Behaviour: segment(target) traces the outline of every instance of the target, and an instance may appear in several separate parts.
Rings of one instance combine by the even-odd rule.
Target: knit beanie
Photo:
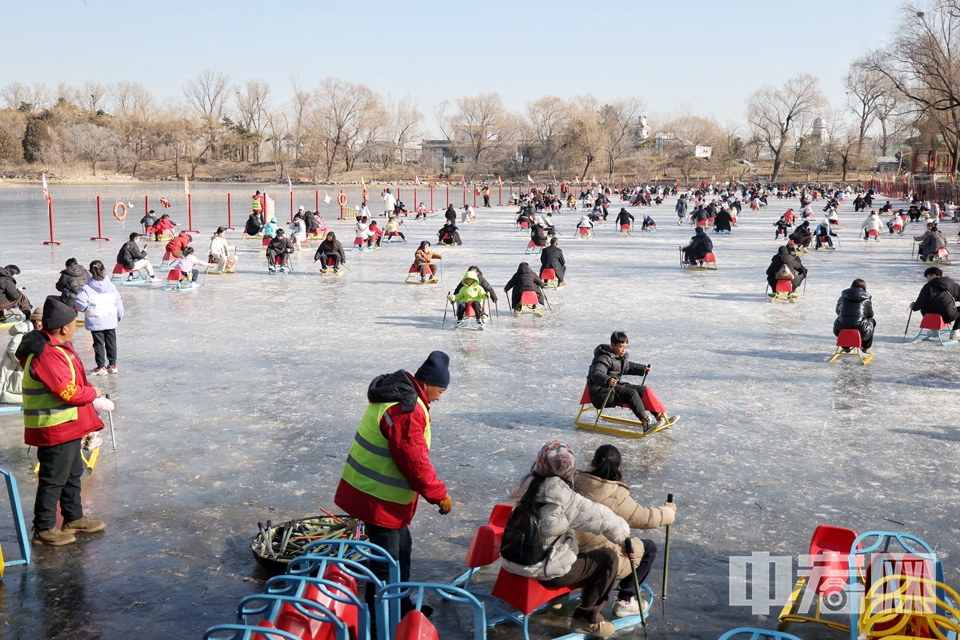
[[[576,472],[576,457],[570,446],[564,443],[555,440],[545,444],[539,452],[533,470],[539,475],[547,477],[556,476],[571,483]]]
[[[63,303],[59,299],[52,297],[48,297],[45,301],[43,308],[42,321],[44,330],[51,332],[66,326],[76,319],[76,312],[70,307]]]
[[[450,380],[449,365],[449,356],[445,353],[441,351],[432,351],[424,362],[413,376],[418,380],[425,383],[440,387],[446,389],[449,385]]]

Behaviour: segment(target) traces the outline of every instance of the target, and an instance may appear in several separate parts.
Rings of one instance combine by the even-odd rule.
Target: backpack
[[[792,270],[784,263],[775,275],[775,280],[793,280],[794,274]]]
[[[518,505],[512,511],[507,521],[501,537],[500,556],[507,560],[525,566],[535,565],[544,561],[561,536],[557,536],[547,549],[545,545],[540,526],[538,514],[525,509]],[[537,509],[541,508],[544,503],[537,503]]]

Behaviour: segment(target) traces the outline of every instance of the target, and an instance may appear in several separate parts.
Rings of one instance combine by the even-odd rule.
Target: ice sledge
[[[621,224],[619,228],[618,235],[624,235],[622,234],[631,235],[632,233],[632,225],[628,223],[626,224]]]
[[[937,249],[932,258],[925,260],[918,251],[918,259],[920,259],[921,263],[927,265],[953,265],[949,258],[949,254],[946,248],[945,247]]]
[[[134,269],[135,270],[128,269],[119,263],[117,262],[111,276],[111,281],[119,281],[123,284],[141,284],[146,283],[148,279],[145,273],[140,270]]]
[[[858,330],[854,329],[842,329],[837,339],[836,345],[836,349],[829,361],[831,364],[841,357],[846,356],[856,357],[865,365],[872,360],[873,354],[868,351],[862,350],[862,343],[861,336]]]
[[[484,330],[485,326],[480,324],[475,312],[473,304],[469,303],[453,303],[456,304],[466,304],[463,320],[455,324],[455,329],[468,328],[472,328],[478,330]],[[482,303],[482,311],[489,319],[489,312],[487,302],[485,299]]]
[[[543,247],[536,245],[532,239],[528,243],[524,253],[528,255],[539,255],[542,251]]]
[[[556,273],[554,269],[550,268],[546,268],[541,271],[540,277],[543,282],[545,287],[558,287],[558,278]]]
[[[580,408],[574,422],[578,428],[634,438],[643,438],[671,427],[678,421],[678,417],[670,418],[666,416],[666,410],[652,389],[646,387],[641,397],[645,409],[652,414],[663,414],[665,424],[644,433],[641,422],[635,418],[626,418],[602,414],[606,407],[602,411],[592,404],[586,384],[580,402]],[[627,404],[619,404],[615,407],[629,408]],[[594,419],[590,421],[591,411],[596,413]]]
[[[514,311],[514,316],[519,317],[526,311],[532,312],[539,317],[543,316],[542,312],[539,307],[539,300],[536,291],[521,291],[520,308]]]
[[[692,263],[688,263],[682,262],[682,252],[681,255],[681,265],[683,269],[695,271],[718,270],[717,264],[715,256],[712,252],[708,252],[702,260],[698,260]]]
[[[440,281],[438,278],[438,274],[439,270],[435,270],[432,263],[425,265],[425,272],[431,275],[425,280],[421,281],[419,269],[413,264],[411,265],[404,283],[408,284],[418,285],[429,284],[434,284]]]
[[[951,325],[945,322],[940,314],[924,314],[921,321],[919,334],[913,339],[913,343],[929,340],[937,339],[942,346],[945,346],[957,343],[959,341],[948,338],[951,330]],[[944,332],[948,337],[947,341],[943,339]]]
[[[793,291],[792,280],[777,280],[776,287],[770,301],[774,302],[779,300],[792,302],[794,303],[798,300],[798,296]]]

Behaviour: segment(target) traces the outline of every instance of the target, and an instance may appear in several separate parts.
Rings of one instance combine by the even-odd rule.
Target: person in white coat
[[[863,222],[861,226],[864,233],[864,239],[865,241],[869,239],[871,230],[876,231],[877,238],[879,239],[879,235],[882,228],[883,224],[876,210],[871,210],[871,212]]]
[[[355,246],[359,248],[362,252],[364,248],[368,243],[368,240],[371,236],[369,220],[367,217],[358,217],[355,234]]]
[[[12,337],[3,356],[0,372],[0,403],[7,404],[22,404],[22,388],[23,370],[16,356],[16,352],[25,334],[35,329],[42,329],[42,306],[38,306],[28,319],[23,320],[9,328],[8,332]]]
[[[388,216],[393,215],[395,211],[396,199],[388,187],[382,194],[384,215]]]
[[[208,254],[208,261],[217,263],[217,273],[235,273],[235,267],[238,259],[236,255],[237,247],[228,245],[225,236],[225,227],[219,227],[211,238]]]
[[[531,470],[511,491],[510,498],[522,509],[536,511],[546,555],[538,564],[526,566],[501,557],[501,567],[510,573],[535,578],[546,587],[565,587],[582,584],[580,604],[572,615],[571,631],[601,637],[611,636],[615,631],[614,625],[603,618],[601,612],[610,596],[617,576],[620,551],[605,547],[586,552],[580,552],[575,532],[589,533],[604,536],[616,545],[623,545],[629,535],[629,524],[607,507],[593,502],[574,492],[573,487],[576,471],[576,456],[567,444],[552,440],[542,447]],[[629,557],[636,563],[636,554]]]

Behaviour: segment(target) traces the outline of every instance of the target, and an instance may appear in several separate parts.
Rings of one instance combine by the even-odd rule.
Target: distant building
[[[828,136],[826,124],[824,122],[821,118],[817,117],[813,123],[811,132],[813,137],[822,142],[828,141]]]
[[[876,159],[877,164],[874,170],[879,173],[894,173],[900,170],[900,162],[896,156],[878,156]]]

